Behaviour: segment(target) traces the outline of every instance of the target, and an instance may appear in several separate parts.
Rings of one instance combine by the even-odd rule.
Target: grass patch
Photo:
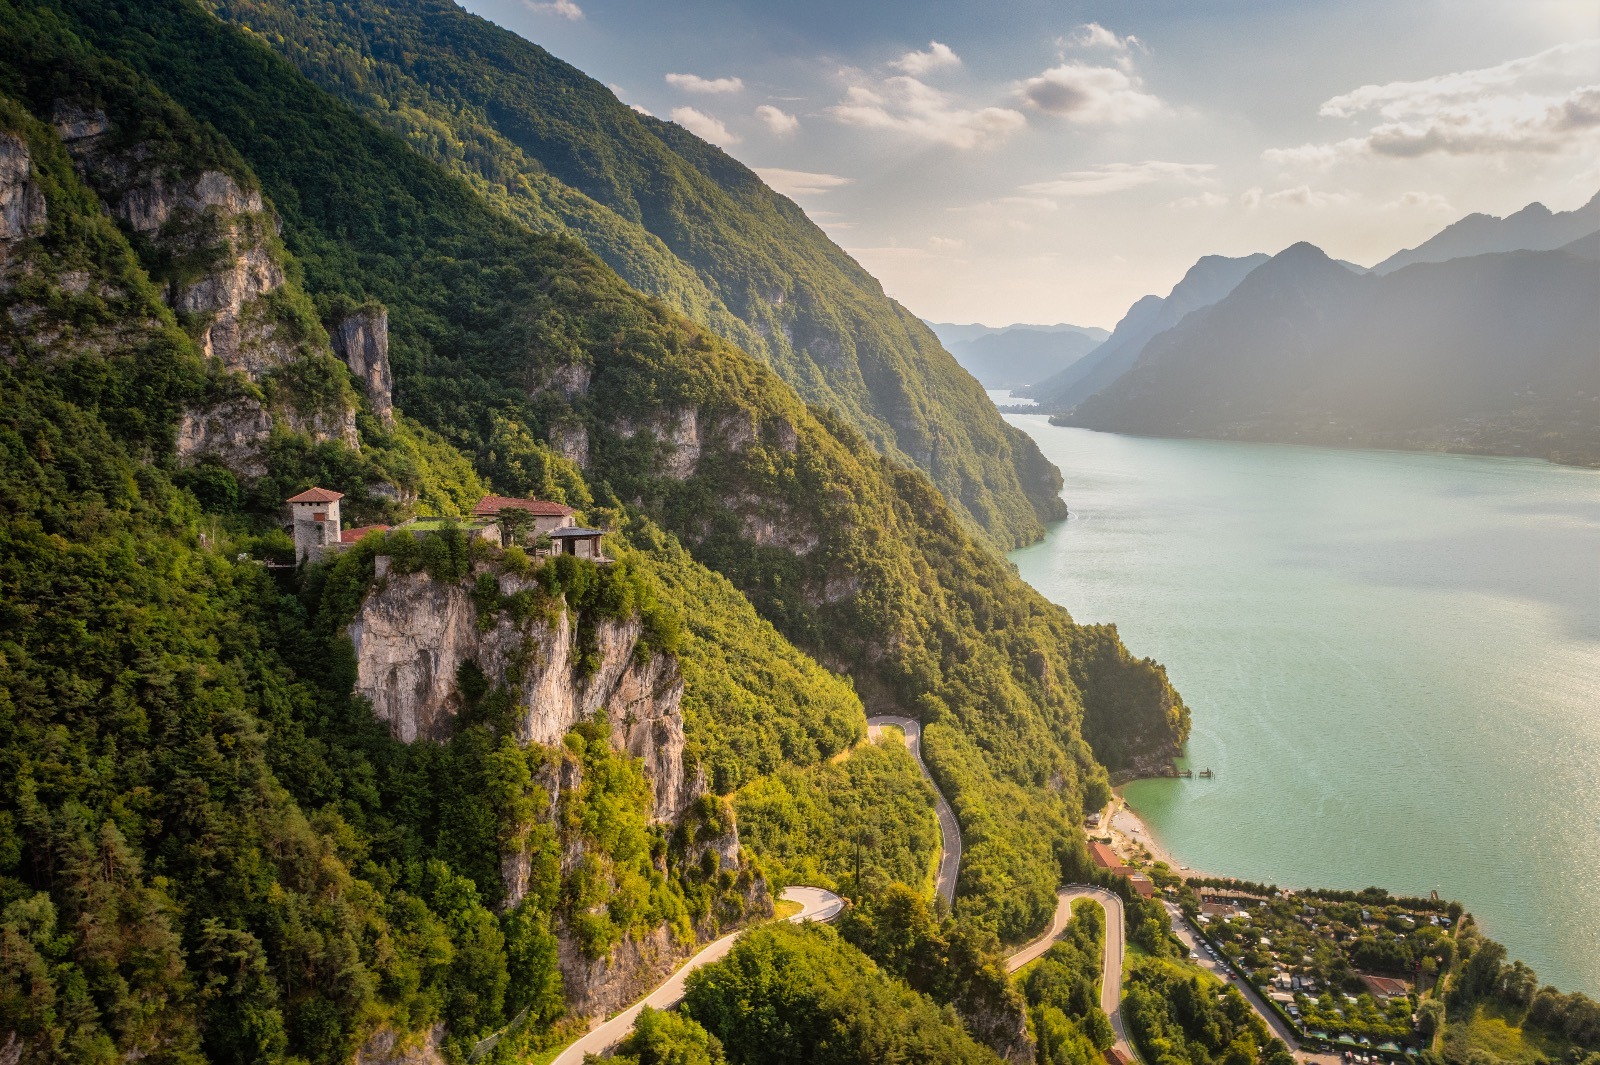
[[[800,912],[803,908],[803,904],[797,901],[779,899],[775,903],[773,920],[785,920]]]
[[[1572,1047],[1570,1041],[1537,1028],[1523,1028],[1519,1023],[1521,1018],[1518,1012],[1497,1001],[1486,1001],[1475,1006],[1471,1015],[1465,1022],[1450,1023],[1446,1028],[1445,1041],[1454,1056],[1462,1056],[1474,1049],[1480,1049],[1504,1061],[1534,1065],[1542,1060],[1559,1061],[1566,1059]]]

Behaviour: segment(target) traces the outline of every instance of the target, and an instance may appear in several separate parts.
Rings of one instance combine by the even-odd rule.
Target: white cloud
[[[1182,210],[1205,209],[1213,209],[1225,206],[1230,202],[1228,196],[1209,191],[1205,191],[1195,196],[1185,197],[1171,202],[1168,206],[1172,208]]]
[[[1279,208],[1304,208],[1317,209],[1348,204],[1356,199],[1355,194],[1348,192],[1333,192],[1313,189],[1305,184],[1267,194],[1259,187],[1251,187],[1241,194],[1239,203],[1247,208],[1254,209],[1264,206]]]
[[[674,87],[691,93],[706,94],[726,94],[740,92],[744,86],[739,77],[723,77],[708,79],[693,74],[677,73],[667,73],[664,80]]]
[[[893,68],[913,76],[920,76],[941,68],[960,66],[961,61],[958,55],[948,46],[937,41],[931,41],[927,50],[908,52],[889,64]]]
[[[1096,22],[1081,25],[1061,40],[1061,44],[1070,47],[1088,49],[1101,49],[1127,55],[1132,49],[1145,50],[1143,43],[1135,35],[1121,36]]]
[[[927,243],[931,249],[938,251],[951,251],[958,250],[964,247],[965,242],[961,239],[938,236],[930,236]]]
[[[1455,155],[1550,154],[1591,149],[1600,135],[1600,85],[1594,80],[1600,67],[1600,38],[1561,44],[1536,54],[1488,67],[1417,80],[1365,85],[1327,100],[1318,111],[1323,117],[1346,120],[1373,116],[1365,133],[1328,144],[1306,144],[1294,149],[1269,149],[1263,156],[1273,162],[1324,165],[1341,159],[1365,156],[1407,158],[1437,153]]]
[[[779,193],[792,198],[812,194],[824,193],[853,183],[853,179],[836,175],[779,168],[755,168],[755,172],[769,186]]]
[[[843,124],[870,129],[893,131],[919,139],[960,149],[969,149],[993,146],[1027,124],[1024,115],[1013,109],[997,107],[970,108],[961,106],[949,95],[909,76],[894,76],[874,86],[858,85],[849,88],[843,101],[829,109],[829,115]]]
[[[1106,195],[1157,182],[1173,180],[1188,182],[1203,182],[1215,168],[1213,164],[1191,164],[1151,160],[1146,162],[1106,164],[1083,170],[1068,171],[1053,179],[1023,185],[1020,191],[1026,194],[1059,198],[1079,198]]]
[[[1143,81],[1127,70],[1072,62],[1052,68],[1022,82],[1018,87],[1018,93],[1027,104],[1041,111],[1077,122],[1101,124],[1115,124],[1138,120],[1161,112],[1165,107],[1158,97],[1141,91]]]
[[[572,0],[523,0],[524,5],[531,11],[542,14],[550,14],[576,21],[584,19],[584,11]]]
[[[1397,199],[1384,206],[1389,209],[1411,212],[1426,211],[1455,214],[1456,210],[1445,197],[1439,194],[1416,191],[1407,191]]]
[[[764,104],[755,108],[755,115],[773,133],[780,136],[792,133],[799,128],[799,120],[793,115],[784,111],[774,105]]]
[[[724,147],[739,143],[741,138],[727,128],[722,121],[691,107],[676,107],[669,113],[673,121],[702,139],[719,146]]]

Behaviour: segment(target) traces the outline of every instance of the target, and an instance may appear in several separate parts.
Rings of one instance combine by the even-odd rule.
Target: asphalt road
[[[646,998],[604,1022],[570,1045],[555,1058],[552,1065],[581,1065],[586,1054],[602,1054],[617,1045],[629,1034],[638,1015],[645,1006],[660,1010],[670,1008],[683,999],[689,973],[724,957],[745,929],[715,940],[695,955]],[[802,909],[787,919],[793,923],[830,920],[842,911],[843,901],[831,892],[815,887],[791,887],[782,892],[782,898],[801,903]]]
[[[958,877],[962,846],[959,826],[952,809],[938,788],[922,759],[920,751],[921,724],[913,719],[896,716],[876,716],[867,719],[869,740],[875,742],[881,738],[883,726],[896,726],[904,730],[906,746],[916,761],[923,776],[933,784],[936,797],[936,812],[941,831],[942,847],[935,885],[937,894],[948,904],[953,903]]]
[[[1246,981],[1240,979],[1224,964],[1212,958],[1207,952],[1203,942],[1178,908],[1170,903],[1166,903],[1173,930],[1191,951],[1199,955],[1198,964],[1211,971],[1221,979],[1239,990],[1254,1010],[1274,1034],[1285,1042],[1293,1052],[1300,1053],[1301,1049],[1293,1031],[1264,1003],[1256,989]]]
[[[1073,901],[1083,898],[1092,899],[1102,906],[1107,916],[1102,962],[1101,1007],[1110,1020],[1118,1048],[1132,1060],[1138,1060],[1125,1030],[1120,1010],[1122,972],[1125,949],[1125,923],[1123,903],[1120,897],[1103,888],[1084,885],[1069,885],[1058,889],[1056,910],[1049,931],[1007,958],[1007,973],[1014,972],[1045,953],[1065,929],[1071,918]]]

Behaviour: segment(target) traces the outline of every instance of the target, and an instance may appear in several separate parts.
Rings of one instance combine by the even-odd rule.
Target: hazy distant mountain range
[[[1188,313],[1222,299],[1254,268],[1267,261],[1268,256],[1260,253],[1242,258],[1207,256],[1199,260],[1165,298],[1151,295],[1136,301],[1104,344],[1059,373],[1024,391],[1048,410],[1066,410],[1113,382],[1135,364],[1149,339],[1178,324]]]
[[[1387,274],[1355,275],[1310,244],[1296,244],[1251,272],[1229,295],[1150,340],[1129,372],[1054,420],[1061,424],[1132,433],[1368,446],[1416,447],[1531,455],[1584,464],[1600,464],[1600,351],[1597,347],[1596,293],[1600,291],[1600,270],[1592,238],[1567,250],[1502,252],[1410,266]]]
[[[1148,296],[1136,301],[1106,341],[1036,384],[1019,389],[1062,424],[1133,433],[1427,448],[1542,456],[1566,462],[1600,466],[1600,198],[1599,194],[1580,209],[1556,214],[1537,202],[1503,219],[1475,213],[1414,248],[1400,252],[1367,271],[1302,242],[1275,256],[1202,257],[1166,297]]]
[[[1556,249],[1600,229],[1600,192],[1587,203],[1571,212],[1554,213],[1537,201],[1505,218],[1476,213],[1457,221],[1417,247],[1399,252],[1373,267],[1372,273],[1386,274],[1417,262],[1441,262],[1456,258],[1496,252]]]
[[[991,327],[979,324],[928,323],[929,326],[956,360],[988,389],[1019,389],[1054,375],[1096,348],[1111,335],[1105,329],[1060,323],[1052,325],[1019,324],[1003,327]]]

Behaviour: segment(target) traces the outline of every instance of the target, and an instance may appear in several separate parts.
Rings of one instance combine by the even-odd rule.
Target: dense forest
[[[1060,477],[1027,436],[1002,422],[980,388],[920,321],[884,294],[881,286],[792,204],[715,146],[622,104],[608,88],[529,42],[444,0],[344,3],[315,0],[226,0],[208,5],[223,18],[249,28],[316,82],[469,184],[483,199],[536,231],[568,234],[583,242],[629,283],[770,364],[805,400],[839,413],[884,455],[922,469],[961,514],[1006,548],[1038,539],[1045,522],[1064,517]]]
[[[774,890],[800,878],[891,901],[839,933],[777,929],[749,942],[752,974],[781,955],[814,974],[785,993],[844,1026],[824,1051],[848,1059],[883,1040],[937,1060],[993,1057],[972,1033],[997,1042],[1022,1033],[1022,1007],[993,969],[1002,941],[1024,938],[1049,916],[1056,884],[1084,868],[1080,814],[1106,797],[1107,766],[1176,749],[1188,714],[1156,664],[1130,656],[1110,627],[1082,627],[1027,588],[922,474],[867,445],[848,414],[806,404],[769,366],[626,283],[571,236],[534,233],[517,213],[316,87],[260,42],[188,1],[0,5],[1,310],[0,636],[0,1037],[17,1060],[376,1061],[421,1047],[448,1060],[504,1058],[559,1045],[636,980],[722,931],[770,915]],[[469,660],[453,675],[448,734],[407,744],[355,689],[361,660],[349,627],[373,595],[400,586],[460,590],[476,632],[572,630],[574,691],[606,661],[644,663],[680,685],[681,756],[690,799],[663,817],[649,765],[617,746],[619,721],[579,720],[554,743],[521,742],[527,693]],[[347,524],[460,517],[488,490],[565,501],[606,532],[608,567],[572,560],[537,565],[519,546],[492,547],[445,519],[428,536],[372,535],[323,563],[295,568],[281,501],[313,483],[343,491]],[[927,756],[961,817],[968,848],[954,914],[931,908],[929,872],[937,841],[925,783],[901,748],[864,746],[864,702],[925,720]],[[644,1025],[630,1054],[681,1036],[710,1054],[755,1060],[705,987],[688,1014]],[[351,316],[387,323],[393,395],[348,368],[337,339]]]

